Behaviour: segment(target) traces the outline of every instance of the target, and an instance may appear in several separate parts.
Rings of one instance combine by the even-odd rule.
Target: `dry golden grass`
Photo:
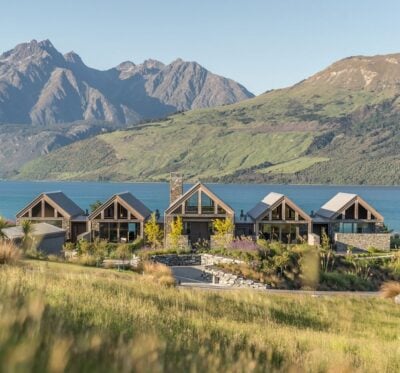
[[[122,272],[69,264],[38,261],[24,261],[20,266],[0,266],[0,372],[137,372],[278,372],[400,372],[398,329],[400,322],[400,308],[387,299],[336,296],[315,298],[305,295],[275,295],[243,290],[222,292],[165,287],[131,271]],[[164,267],[149,265],[148,270],[166,275]]]
[[[20,249],[11,242],[3,240],[0,239],[0,264],[12,264],[10,265],[17,263],[21,258],[21,253]]]
[[[400,294],[400,282],[392,281],[390,281],[383,284],[380,289],[382,297],[387,298],[393,298]]]
[[[163,264],[147,261],[146,261],[141,265],[140,270],[144,273],[142,274],[151,280],[156,283],[163,286],[175,286],[176,282],[172,272],[171,268]]]

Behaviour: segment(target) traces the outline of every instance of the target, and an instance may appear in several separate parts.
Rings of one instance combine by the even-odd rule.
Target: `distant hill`
[[[171,171],[180,170],[189,178],[213,181],[243,182],[247,181],[270,182],[363,184],[400,184],[400,54],[382,56],[346,58],[292,87],[268,92],[252,99],[231,105],[209,109],[195,110],[171,116],[168,120],[139,126],[134,129],[103,134],[87,140],[77,142],[31,162],[23,167],[18,177],[37,179],[128,180],[165,180]],[[80,159],[90,150],[83,165]]]
[[[100,71],[86,66],[78,55],[73,52],[62,55],[49,40],[40,41],[32,40],[31,42],[19,44],[15,48],[0,55],[0,123],[29,123],[43,125],[72,122],[80,120],[98,120],[113,123],[134,124],[146,119],[161,118],[176,111],[230,104],[254,96],[242,86],[232,80],[213,74],[195,62],[188,62],[178,59],[168,65],[152,60],[148,60],[139,65],[129,62],[125,62],[107,71]]]
[[[213,74],[195,62],[188,62],[178,59],[167,66],[156,60],[148,60],[138,66],[131,62],[125,62],[107,71],[100,71],[86,66],[78,55],[73,52],[61,55],[48,39],[40,42],[33,40],[28,43],[19,44],[15,48],[0,55],[0,178],[11,177],[16,174],[19,167],[28,161],[71,143],[105,132],[134,125],[140,122],[162,118],[174,112],[233,103],[254,96],[241,85],[229,79]]]

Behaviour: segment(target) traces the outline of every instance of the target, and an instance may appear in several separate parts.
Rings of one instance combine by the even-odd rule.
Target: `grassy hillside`
[[[30,261],[19,267],[0,266],[0,371],[60,372],[64,371],[128,372],[132,371],[147,372],[227,371],[231,372],[292,371],[323,372],[327,371],[394,372],[400,370],[400,357],[398,347],[398,326],[400,322],[400,311],[392,301],[375,298],[344,297],[340,296],[312,298],[306,295],[273,295],[249,291],[222,292],[166,288],[147,282],[139,275],[64,264]]]
[[[196,110],[175,115],[161,122],[142,125],[131,129],[98,136],[95,141],[82,141],[49,154],[25,165],[20,171],[18,179],[65,179],[164,180],[172,170],[180,170],[190,179],[200,179],[211,181],[257,181],[261,182],[342,183],[396,184],[400,182],[399,172],[400,160],[398,153],[400,118],[400,86],[396,83],[400,78],[400,55],[370,57],[356,57],[340,61],[325,70],[290,88],[268,92],[255,98],[235,104],[212,109]],[[87,151],[90,153],[83,163],[79,155]]]

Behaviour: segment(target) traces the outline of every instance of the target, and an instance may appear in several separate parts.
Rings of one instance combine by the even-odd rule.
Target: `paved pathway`
[[[212,290],[223,290],[227,291],[238,290],[242,290],[247,288],[232,287],[218,284],[213,284],[202,277],[202,273],[204,269],[204,266],[173,266],[171,268],[175,277],[179,282],[179,286],[186,288],[194,288]],[[379,292],[366,292],[344,291],[315,291],[274,289],[249,289],[264,292],[271,294],[284,294],[307,295],[314,297],[325,296],[352,296],[375,297],[379,296]]]

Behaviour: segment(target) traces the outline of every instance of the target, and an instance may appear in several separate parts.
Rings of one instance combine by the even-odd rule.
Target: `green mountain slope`
[[[400,118],[400,55],[370,57],[353,57],[339,61],[321,72],[289,88],[269,92],[243,102],[211,109],[196,110],[175,115],[164,121],[137,126],[131,129],[106,134],[72,144],[26,164],[20,171],[18,179],[54,179],[161,180],[166,179],[171,171],[180,170],[190,179],[218,181],[298,182],[393,184],[399,183],[400,158],[398,153]]]

